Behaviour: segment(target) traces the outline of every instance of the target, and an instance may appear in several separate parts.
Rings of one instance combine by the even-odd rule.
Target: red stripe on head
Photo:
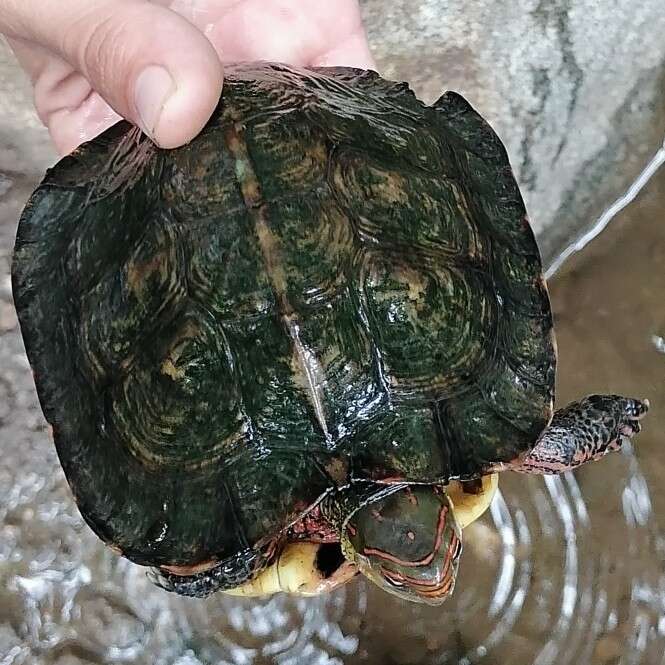
[[[430,553],[420,560],[414,562],[402,560],[382,550],[375,548],[364,548],[361,553],[367,556],[372,555],[384,560],[406,567],[417,567],[426,566],[431,563],[441,546],[443,538],[443,534],[446,524],[446,519],[448,511],[448,506],[442,506],[439,512],[439,516],[438,520],[434,546]],[[451,542],[458,537],[453,533],[454,537]]]

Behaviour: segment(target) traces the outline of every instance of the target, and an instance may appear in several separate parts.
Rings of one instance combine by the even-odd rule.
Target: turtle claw
[[[630,398],[626,399],[625,415],[632,420],[641,420],[647,413],[650,407],[650,403],[648,399],[641,400]]]
[[[640,422],[648,412],[650,404],[648,399],[641,400],[630,398],[625,398],[626,403],[623,410],[623,416],[619,423],[618,432],[621,439],[629,439],[633,436],[641,431],[642,427]]]
[[[178,592],[174,578],[175,576],[168,574],[156,567],[147,568],[146,576],[149,581],[156,586],[164,590],[171,592]]]
[[[613,431],[616,439],[629,438],[641,431],[640,421],[647,415],[650,405],[649,400],[623,397],[616,395],[592,395],[583,400],[580,404],[586,406],[585,416],[594,420],[610,433]],[[618,446],[613,445],[612,449],[620,448],[620,442]]]

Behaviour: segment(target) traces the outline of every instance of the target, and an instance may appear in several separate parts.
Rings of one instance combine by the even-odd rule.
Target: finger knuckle
[[[131,7],[122,11],[111,8],[86,13],[69,24],[61,36],[63,52],[69,55],[72,62],[89,80],[94,79],[103,86],[107,86],[112,78],[127,60],[127,42],[126,35],[134,18],[135,11]]]

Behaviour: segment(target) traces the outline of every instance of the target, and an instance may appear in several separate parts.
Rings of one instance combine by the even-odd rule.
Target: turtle
[[[346,67],[302,68],[263,62],[229,66],[220,103],[200,135],[183,147],[165,151],[124,120],[56,163],[32,195],[20,218],[12,266],[13,294],[39,400],[75,501],[89,527],[117,553],[149,569],[154,583],[182,595],[202,597],[217,591],[248,595],[285,590],[306,594],[327,590],[360,572],[384,590],[406,600],[438,605],[453,593],[462,550],[462,529],[488,508],[500,471],[555,475],[604,456],[637,433],[649,402],[617,395],[591,395],[554,411],[556,353],[552,314],[539,251],[504,145],[490,126],[459,93],[448,91],[430,106],[419,100],[407,83],[388,81],[375,72]]]

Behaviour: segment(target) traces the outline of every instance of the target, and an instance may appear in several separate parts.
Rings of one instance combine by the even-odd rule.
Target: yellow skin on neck
[[[277,561],[259,574],[256,578],[234,589],[223,591],[229,595],[248,597],[263,596],[283,592],[307,596],[319,595],[344,584],[356,574],[357,568],[353,563],[345,562],[332,577],[324,578],[316,566],[316,558],[320,546],[316,543],[298,542],[287,545]],[[482,488],[478,494],[464,493],[461,482],[453,481],[448,485],[447,496],[452,503],[458,523],[463,529],[478,519],[489,507],[498,487],[498,474],[491,474],[482,478]]]

